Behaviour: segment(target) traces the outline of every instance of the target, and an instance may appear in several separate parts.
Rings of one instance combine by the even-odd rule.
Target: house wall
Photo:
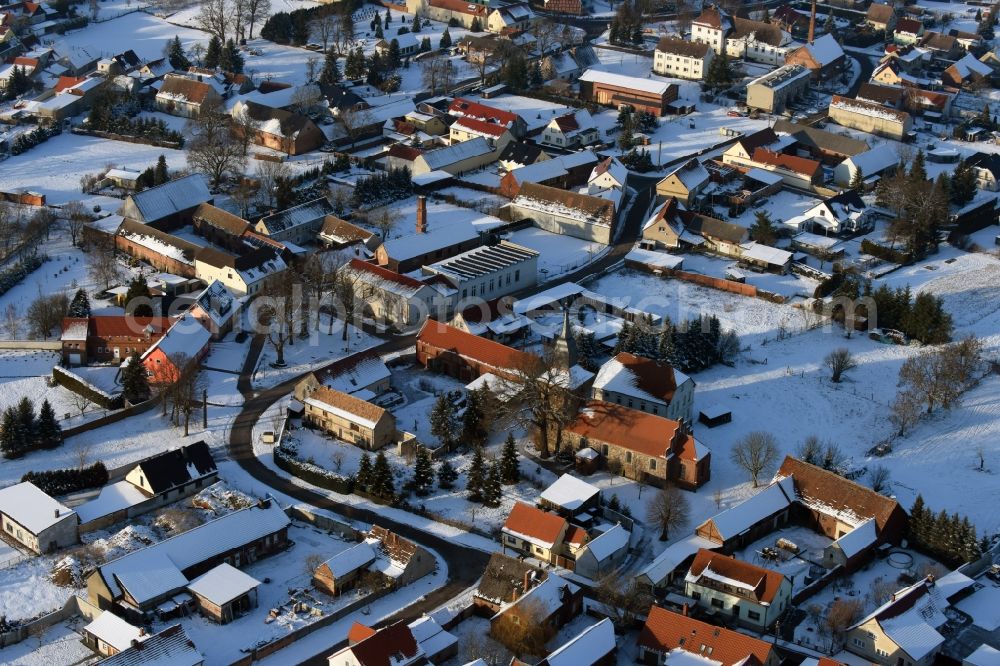
[[[481,237],[477,237],[457,243],[444,246],[418,256],[404,259],[396,259],[390,256],[382,244],[376,251],[376,262],[380,265],[400,273],[407,273],[419,269],[424,265],[452,257],[463,252],[479,247],[482,243]]]
[[[233,318],[232,316],[225,320],[221,325],[217,325],[213,319],[200,305],[196,304],[188,311],[190,315],[201,323],[212,335],[212,340],[216,341],[222,338],[232,330]]]
[[[0,528],[6,537],[15,540],[37,554],[50,553],[78,542],[77,517],[75,513],[70,513],[48,528],[36,534],[31,531],[6,514],[0,514]]]
[[[354,588],[361,576],[361,572],[368,569],[365,567],[361,567],[338,577],[334,576],[328,565],[324,563],[315,571],[312,581],[315,586],[324,592],[332,596],[338,596]]]
[[[703,58],[690,57],[656,50],[654,56],[653,71],[660,75],[693,80],[701,80],[707,72],[715,51],[709,50]]]
[[[695,42],[707,44],[717,53],[721,53],[723,46],[723,42],[724,38],[722,30],[705,25],[694,23],[691,27],[691,40]]]
[[[663,179],[656,184],[656,194],[664,199],[669,196],[673,196],[688,206],[701,188],[697,188],[693,191],[689,191],[687,187],[676,174],[673,174]]]
[[[593,399],[625,406],[633,409],[679,421],[691,423],[693,403],[694,382],[689,379],[677,386],[672,401],[648,401],[640,397],[598,388],[592,388],[592,395]]]
[[[884,666],[923,666],[934,662],[934,658],[939,650],[935,650],[922,660],[914,660],[888,638],[876,620],[873,619],[849,631],[846,636],[845,646],[848,651],[874,663]]]
[[[476,132],[466,130],[453,124],[450,129],[450,140],[453,144],[460,143],[483,136],[496,153],[502,152],[513,139],[513,137],[509,131],[505,131],[499,137],[488,136],[484,136]]]
[[[664,115],[668,104],[678,98],[677,86],[671,86],[662,96],[642,91],[614,86],[598,82],[580,81],[581,93],[581,99],[594,102],[601,105],[617,107],[621,104],[627,103],[635,107],[637,111],[646,111],[656,116]],[[629,102],[620,102],[615,98],[627,98]]]
[[[840,125],[897,140],[902,140],[912,128],[912,120],[908,115],[901,121],[859,113],[832,105],[828,109],[830,119]]]
[[[554,233],[573,237],[609,245],[612,241],[612,226],[594,224],[548,212],[532,210],[515,204],[510,207],[511,215],[515,221],[530,219],[536,227]]]
[[[552,549],[547,548],[533,544],[505,531],[501,533],[502,547],[504,554],[508,548],[517,552],[533,558],[554,564],[571,564],[566,568],[573,569],[572,562],[559,557],[563,549],[564,529]]]
[[[656,249],[674,249],[679,247],[680,243],[678,234],[674,230],[665,220],[659,220],[642,230],[642,240],[654,242]]]
[[[147,262],[157,270],[188,278],[195,278],[195,266],[191,263],[178,260],[161,254],[151,249],[136,243],[124,236],[116,235],[115,242],[117,249],[131,257]]]
[[[516,292],[527,287],[534,286],[537,282],[537,268],[538,256],[534,256],[511,265],[498,272],[493,272],[470,279],[458,282],[459,299],[478,297],[488,301]],[[432,267],[426,266],[425,272],[434,272]],[[442,275],[449,275],[443,271]]]
[[[416,358],[419,363],[429,370],[450,376],[467,383],[486,373],[503,374],[503,371],[479,362],[457,354],[449,350],[439,348],[418,340],[416,347]]]
[[[731,618],[740,625],[761,630],[771,625],[788,608],[791,594],[791,583],[786,579],[781,585],[774,598],[770,604],[763,604],[735,594],[689,581],[685,582],[685,594],[697,600],[697,604],[706,609],[713,609],[726,618]],[[752,618],[751,613],[758,615]]]
[[[578,554],[576,558],[576,565],[574,571],[578,574],[592,580],[597,580],[606,575],[614,571],[626,557],[628,553],[628,548],[623,548],[605,559],[604,561],[598,561],[589,548],[585,547]]]
[[[395,416],[387,412],[372,428],[355,420],[325,410],[314,405],[305,405],[304,421],[321,429],[335,436],[344,441],[369,450],[377,450],[388,444],[392,443],[396,438]]]
[[[431,303],[434,297],[435,292],[428,287],[419,289],[415,296],[407,298],[364,282],[359,281],[354,284],[354,292],[364,303],[364,308],[368,316],[376,320],[387,322],[399,327],[413,326],[419,323],[426,314],[432,312]]]
[[[726,51],[728,56],[732,58],[739,58],[753,62],[778,66],[784,65],[789,49],[783,46],[775,46],[750,38],[744,38],[731,38],[726,40]]]
[[[465,172],[474,170],[486,165],[494,161],[499,152],[495,150],[482,155],[474,156],[440,167],[442,170],[453,175],[457,175]],[[419,175],[427,173],[432,170],[425,160],[423,154],[414,160],[412,168],[412,175]]]
[[[244,296],[250,293],[251,288],[256,291],[260,283],[248,286],[238,271],[234,268],[226,266],[218,267],[196,259],[194,264],[195,272],[195,277],[209,284],[214,280],[217,280],[227,287],[235,296]]]
[[[781,113],[786,109],[788,102],[799,98],[806,94],[809,84],[809,77],[804,76],[783,86],[774,88],[761,84],[752,84],[747,87],[747,106],[773,113]]]
[[[695,534],[721,545],[721,552],[728,554],[758,539],[779,529],[789,523],[790,513],[791,508],[787,507],[751,526],[743,533],[724,539],[715,526],[712,520],[707,521],[696,528]]]

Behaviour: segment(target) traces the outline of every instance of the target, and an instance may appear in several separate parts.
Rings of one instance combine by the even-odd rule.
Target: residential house
[[[145,630],[130,624],[110,611],[102,611],[88,624],[82,629],[83,643],[92,650],[102,657],[110,657],[139,643],[147,637]]]
[[[394,443],[397,439],[395,418],[391,412],[366,401],[343,392],[318,385],[303,399],[304,409],[303,422],[330,434],[341,440],[371,451],[377,450],[388,444]]]
[[[835,235],[865,232],[874,229],[874,219],[859,193],[849,188],[835,195],[826,198],[800,215],[784,220],[784,224],[797,230],[824,235]]]
[[[444,630],[437,620],[425,614],[411,622],[408,626],[422,652],[427,656],[428,663],[441,664],[457,656],[459,640],[449,632]]]
[[[452,145],[460,144],[475,138],[482,138],[487,142],[491,149],[501,151],[514,139],[509,127],[486,120],[482,120],[469,116],[463,116],[456,119],[450,126],[449,135]]]
[[[196,233],[207,240],[212,244],[223,248],[233,253],[240,254],[248,249],[244,239],[244,235],[250,227],[250,223],[241,217],[208,203],[200,204],[193,212],[191,223]]]
[[[136,641],[126,648],[101,661],[101,666],[159,666],[167,662],[171,666],[204,666],[204,658],[185,633],[181,624],[175,624],[141,641]]]
[[[320,197],[304,203],[263,217],[253,226],[257,232],[277,241],[296,244],[301,246],[313,240],[319,232],[327,216],[334,213],[333,206],[326,197]]]
[[[935,59],[946,61],[955,61],[961,58],[964,54],[965,50],[959,40],[955,37],[937,32],[927,32],[919,43],[920,47],[930,52]]]
[[[953,28],[948,31],[948,35],[957,39],[963,48],[967,50],[973,49],[977,49],[983,45],[984,41],[983,36],[975,32],[969,32]]]
[[[500,167],[506,171],[511,171],[515,169],[551,159],[553,155],[548,154],[541,146],[533,142],[515,141],[508,144],[500,153],[498,160]]]
[[[874,30],[888,33],[893,31],[896,25],[897,20],[894,7],[890,5],[873,2],[868,8],[865,22]]]
[[[218,481],[218,472],[215,462],[207,445],[203,440],[194,443],[159,453],[142,460],[124,475],[124,480],[142,493],[146,498],[161,497],[166,500],[175,501],[194,494]]]
[[[896,21],[896,24],[893,30],[893,40],[896,44],[905,45],[909,45],[918,43],[924,35],[924,26],[922,22],[916,19],[908,17],[902,17]]]
[[[722,54],[726,47],[725,38],[732,28],[732,21],[730,16],[716,5],[709,5],[704,7],[700,15],[691,21],[691,38],[693,42],[706,44],[712,48],[716,54]]]
[[[192,317],[203,325],[210,334],[212,340],[220,340],[232,330],[234,320],[239,312],[239,302],[232,292],[223,284],[217,280],[213,280],[203,291],[194,298],[189,312]]]
[[[626,188],[628,181],[629,171],[620,160],[614,157],[608,157],[603,160],[593,168],[588,179],[588,184],[591,188],[595,188],[600,190],[615,189],[621,191]]]
[[[395,34],[387,37],[376,42],[375,47],[375,51],[383,56],[388,55],[390,50],[392,41],[396,41],[398,50],[398,55],[402,58],[408,58],[414,56],[419,52],[420,42],[417,35],[411,32],[406,32],[402,34]]]
[[[495,551],[490,557],[477,588],[472,595],[472,605],[477,614],[491,617],[497,614],[503,607],[514,602],[534,585],[543,580],[547,575],[544,570],[531,564],[522,558],[517,558]]]
[[[208,188],[205,178],[200,174],[194,173],[133,194],[127,197],[117,212],[121,216],[161,230],[167,230],[191,223],[193,213],[203,203],[213,203],[214,199]]]
[[[582,514],[600,510],[600,489],[570,474],[563,474],[541,493],[538,504],[543,509],[554,512],[568,519],[572,519]]]
[[[966,165],[970,166],[976,175],[976,183],[979,190],[994,192],[1000,191],[1000,156],[995,153],[991,153],[977,152],[966,159]]]
[[[424,265],[421,272],[428,276],[442,276],[460,293],[456,294],[459,304],[477,300],[489,301],[530,287],[537,283],[538,259],[539,253],[533,250],[502,239],[498,244],[478,247],[432,264]]]
[[[869,144],[864,140],[841,135],[837,133],[783,119],[777,119],[772,128],[776,132],[786,134],[794,142],[791,147],[797,155],[814,159],[830,165],[836,164],[844,159],[869,150]]]
[[[212,334],[196,319],[188,312],[176,320],[167,331],[139,357],[147,372],[151,384],[163,386],[175,383],[192,367],[203,359],[208,353]]]
[[[296,384],[294,391],[294,398],[301,401],[318,386],[323,386],[364,399],[370,399],[391,390],[391,372],[378,354],[373,352],[360,352],[336,361],[320,369],[309,373]]]
[[[628,555],[631,533],[619,523],[602,530],[597,528],[594,535],[576,552],[574,572],[578,575],[597,581],[616,571]]]
[[[103,610],[114,608],[129,618],[141,619],[155,609],[174,608],[172,598],[186,589],[190,581],[223,562],[240,567],[286,547],[289,518],[273,499],[268,498],[253,506],[232,512],[172,537],[103,564],[87,577],[88,600]]]
[[[167,74],[164,79],[155,97],[155,105],[158,110],[168,114],[189,118],[196,118],[205,110],[217,108],[222,102],[222,97],[213,86],[206,82],[180,74]]]
[[[790,34],[796,39],[803,41],[807,40],[810,21],[810,17],[807,13],[800,11],[789,5],[781,5],[773,10],[771,14],[771,22]]]
[[[562,234],[610,245],[615,240],[617,205],[615,201],[595,196],[566,191],[534,183],[525,183],[509,207],[513,221],[529,220],[536,226],[552,233]]]
[[[411,171],[413,176],[419,176],[434,171],[442,171],[452,175],[458,175],[465,172],[476,170],[496,160],[498,152],[495,146],[500,144],[491,145],[489,141],[483,136],[477,136],[469,140],[423,152],[413,159]]]
[[[683,229],[683,224],[680,219],[681,205],[675,197],[669,197],[644,224],[641,234],[644,247],[651,247],[655,249],[677,249],[681,245],[680,240]]]
[[[350,247],[356,247],[356,251],[366,254],[373,253],[381,243],[378,235],[339,217],[332,215],[326,215],[317,237],[320,243],[324,248],[338,250]]]
[[[861,178],[867,182],[873,182],[878,178],[893,173],[898,166],[899,158],[892,151],[872,149],[847,158],[834,168],[834,182],[841,187],[849,187],[860,171]]]
[[[780,114],[785,111],[789,103],[803,98],[809,90],[809,83],[811,79],[811,72],[803,66],[798,64],[789,64],[780,67],[750,82],[747,86],[747,92],[746,103],[749,108],[762,110],[769,113]]]
[[[693,204],[698,196],[708,185],[710,181],[710,175],[697,158],[692,158],[677,167],[656,184],[656,193],[658,197],[673,197],[678,201],[689,207]]]
[[[404,115],[404,120],[413,126],[415,130],[431,136],[440,136],[448,134],[448,126],[441,114],[437,113],[432,114],[414,110]]]
[[[90,108],[104,81],[101,77],[82,77],[78,78],[61,76],[55,86],[28,102],[20,103],[16,107],[24,110],[40,119],[57,123],[73,116],[79,115]]]
[[[572,153],[540,161],[510,170],[501,178],[499,190],[501,194],[512,199],[516,198],[525,183],[535,183],[565,189],[575,188],[587,183],[594,166],[598,164],[598,157],[588,149]]]
[[[518,114],[457,96],[448,107],[448,114],[458,118],[466,118],[503,126],[510,130],[511,135],[517,139],[522,139],[527,131],[526,123]]]
[[[773,643],[729,629],[695,619],[686,614],[676,613],[654,605],[648,615],[638,640],[639,648],[639,659],[644,663],[662,664],[674,661],[685,662],[694,657],[697,663],[709,660],[722,666],[743,666],[750,663],[766,666],[778,666],[782,659],[777,652]]]
[[[753,152],[759,147],[769,147],[773,150],[783,150],[789,143],[780,141],[774,130],[769,127],[758,131],[738,137],[734,143],[723,152],[722,158],[723,164],[741,167],[752,168],[756,165],[752,161]]]
[[[959,88],[964,87],[975,87],[988,86],[990,77],[994,74],[992,68],[988,65],[975,58],[971,53],[966,55],[946,68],[941,76],[942,83]]]
[[[704,250],[724,257],[739,258],[742,253],[741,246],[748,240],[748,233],[745,227],[700,214],[688,214],[682,216],[683,222],[683,232],[679,239],[679,243],[694,245]]]
[[[636,586],[640,589],[659,596],[665,593],[678,576],[685,575],[694,557],[700,549],[716,549],[719,545],[698,535],[690,535],[671,544],[658,555],[647,565],[634,575],[633,579]]]
[[[332,596],[338,596],[356,587],[366,576],[369,584],[391,588],[405,586],[433,571],[436,566],[435,557],[422,547],[378,525],[373,525],[364,541],[341,552],[321,564],[313,573],[313,585]]]
[[[257,589],[262,583],[227,563],[223,562],[195,579],[187,587],[188,593],[193,597],[195,605],[204,616],[220,624],[226,624],[257,607]]]
[[[670,482],[687,489],[694,490],[708,481],[710,477],[711,452],[686,431],[681,422],[609,402],[590,401],[565,430],[564,437],[574,450],[589,447],[600,453],[607,466],[627,477],[638,481],[660,485]]]
[[[924,48],[913,45],[902,46],[892,43],[885,46],[885,54],[881,59],[881,63],[892,63],[896,65],[904,72],[912,75],[921,73],[931,61],[931,52]]]
[[[237,256],[207,247],[200,250],[195,259],[195,271],[198,278],[206,282],[217,280],[227,287],[237,297],[257,295],[268,277],[279,274],[285,270],[286,264],[273,249],[264,247],[253,250],[241,256]]]
[[[539,663],[538,666],[614,666],[616,662],[616,638],[613,624],[609,618],[605,618],[597,623],[589,626],[555,650]]]
[[[720,512],[695,528],[695,536],[715,545],[716,549],[725,553],[731,553],[790,523],[793,517],[792,510],[797,499],[794,482],[791,478],[783,478],[775,481],[749,498]]]
[[[912,119],[908,112],[888,108],[882,105],[843,97],[839,95],[834,95],[829,106],[829,120],[846,127],[897,140],[904,140],[912,129]]]
[[[667,112],[668,106],[678,98],[679,85],[651,79],[624,75],[589,68],[579,79],[581,99],[602,105],[614,107],[629,106],[638,111],[645,111],[657,116],[663,116]]]
[[[699,606],[730,618],[738,624],[760,631],[767,630],[791,605],[792,583],[781,573],[754,565],[710,550],[703,549],[698,551],[685,578],[685,594],[695,600]]]
[[[329,666],[419,666],[427,663],[426,655],[405,621],[401,620],[376,631],[356,622],[348,633],[348,645],[327,657]],[[441,0],[430,0],[435,3]]]
[[[485,25],[489,11],[489,3],[482,0],[406,0],[407,14],[418,14],[432,20],[447,23],[453,19],[466,29],[470,28],[477,19],[480,25]]]
[[[879,104],[893,108],[902,108],[902,101],[904,96],[905,88],[901,86],[888,86],[875,83],[866,82],[861,84],[856,95],[856,99]]]
[[[373,264],[353,258],[347,268],[348,274],[352,280],[353,291],[364,304],[364,314],[372,319],[390,324],[399,328],[417,325],[430,315],[449,309],[451,299],[432,281],[422,281],[405,274],[395,272],[387,267]]]
[[[771,151],[765,148],[756,148],[751,159],[755,167],[763,170],[772,172],[782,177],[783,182],[791,186],[810,189],[815,185],[821,185],[824,177],[821,163],[811,159]]]
[[[748,266],[754,269],[773,272],[779,274],[787,274],[791,267],[792,253],[784,250],[752,241],[741,245],[740,258],[741,265]]]
[[[777,24],[747,19],[737,16],[731,18],[733,29],[726,35],[726,52],[729,57],[770,65],[780,65],[785,63],[785,59],[791,48],[791,35],[786,32]]]
[[[948,603],[942,592],[936,585],[933,577],[928,577],[896,593],[873,612],[848,629],[845,646],[848,651],[871,663],[886,666],[901,664],[921,665],[934,663],[946,640],[941,632],[949,618],[945,613]]]
[[[23,481],[0,490],[0,527],[5,538],[16,542],[37,554],[50,553],[78,542],[78,521],[76,513],[62,504],[28,481]]]
[[[653,71],[659,75],[694,80],[702,80],[708,71],[714,52],[708,44],[697,42],[691,42],[673,37],[665,36],[660,38],[654,53]]]
[[[238,101],[231,111],[232,117],[238,121],[234,123],[234,131],[239,135],[252,128],[253,134],[251,140],[254,144],[292,155],[300,155],[319,148],[327,141],[322,130],[306,115],[249,101]]]
[[[591,397],[595,400],[622,405],[669,419],[691,424],[695,381],[666,363],[641,357],[627,352],[620,352],[600,367],[592,386]]]
[[[471,334],[429,318],[417,334],[416,347],[417,362],[431,370],[452,376],[467,383],[487,373],[509,378],[514,377],[514,369],[527,363],[530,355],[497,342]]]
[[[545,578],[525,591],[516,601],[505,606],[490,620],[492,637],[501,641],[511,634],[503,628],[506,623],[520,624],[530,622],[547,627],[553,634],[582,612],[583,593],[581,587],[555,573],[550,573]]]
[[[785,59],[785,64],[800,64],[811,71],[813,79],[829,79],[840,75],[846,60],[844,51],[832,34],[826,34],[788,53]]]
[[[134,353],[143,354],[164,335],[171,324],[170,318],[114,315],[97,315],[86,318],[63,318],[61,339],[63,363],[73,366],[100,363],[120,363]]]
[[[457,308],[455,314],[447,323],[451,326],[465,332],[509,345],[526,337],[531,329],[533,321],[522,314],[514,313],[511,306],[513,299],[506,297],[477,303],[463,309]]]
[[[543,129],[540,144],[570,150],[578,149],[599,142],[599,132],[590,113],[585,110],[579,109],[553,118]]]
[[[490,11],[484,26],[489,32],[499,34],[512,30],[523,31],[528,30],[535,21],[536,17],[529,4],[525,2],[516,2],[510,4],[497,6]]]

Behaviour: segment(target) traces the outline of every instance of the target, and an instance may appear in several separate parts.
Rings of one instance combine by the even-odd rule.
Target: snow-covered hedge
[[[276,465],[281,469],[307,482],[322,488],[343,494],[351,494],[354,484],[352,479],[343,477],[313,464],[299,460],[291,453],[280,446],[274,449],[273,456]]]
[[[50,470],[38,472],[29,472],[22,476],[21,482],[27,481],[32,483],[44,492],[53,496],[63,495],[82,490],[101,487],[108,483],[109,478],[107,470],[102,462],[98,462],[88,467]]]

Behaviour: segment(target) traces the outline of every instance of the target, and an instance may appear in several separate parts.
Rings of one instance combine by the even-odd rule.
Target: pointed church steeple
[[[553,343],[553,353],[555,362],[562,367],[567,369],[572,367],[577,364],[578,357],[576,344],[569,318],[569,308],[563,305],[563,322],[561,331],[556,337]]]

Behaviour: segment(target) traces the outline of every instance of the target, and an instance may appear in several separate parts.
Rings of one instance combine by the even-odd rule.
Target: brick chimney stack
[[[812,0],[810,21],[809,26],[808,38],[808,42],[810,45],[813,44],[815,36],[816,18],[817,5],[816,0]]]
[[[427,233],[427,222],[426,199],[422,194],[417,200],[416,227],[416,233]]]

